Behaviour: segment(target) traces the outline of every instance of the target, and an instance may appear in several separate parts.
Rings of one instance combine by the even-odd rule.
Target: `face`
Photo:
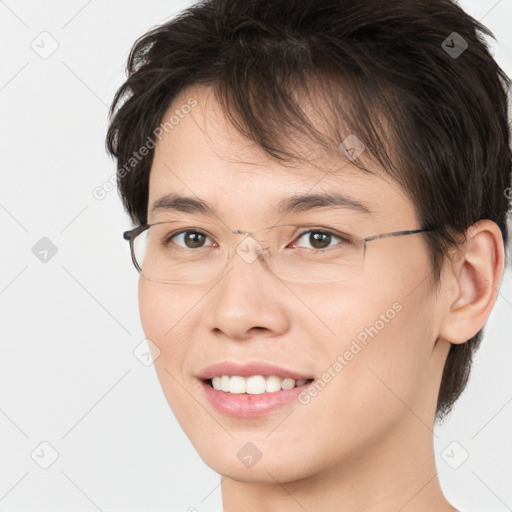
[[[442,366],[436,357],[436,331],[439,321],[435,295],[430,283],[431,271],[423,234],[384,238],[367,243],[362,273],[342,282],[289,282],[280,279],[259,258],[249,262],[235,253],[224,278],[202,283],[175,284],[153,282],[142,275],[139,282],[140,315],[145,333],[158,349],[155,367],[168,403],[202,459],[216,471],[239,481],[265,482],[298,480],[367,457],[368,446],[390,442],[393,436],[412,421],[411,409],[426,419],[433,416]],[[360,238],[382,233],[420,228],[413,206],[399,186],[383,173],[364,174],[341,155],[338,161],[324,162],[315,155],[300,166],[282,166],[237,132],[224,117],[210,89],[194,87],[177,96],[164,119],[179,111],[179,121],[157,142],[151,171],[148,210],[148,223],[175,220],[209,234],[203,245],[215,252],[215,236],[223,227],[252,233],[277,224],[310,225]],[[295,375],[295,389],[256,394],[215,390],[203,379],[211,374],[219,376],[260,375],[285,388],[294,382],[274,378]],[[338,193],[367,206],[368,211],[344,205],[297,209],[284,215],[277,212],[277,204],[293,195]],[[155,203],[170,193],[202,200],[213,208],[219,217],[171,210],[169,204],[153,209]],[[207,371],[209,365],[232,362],[245,368],[225,367]],[[312,247],[309,233],[299,240],[303,247]],[[306,232],[303,228],[285,243],[299,245],[297,235]],[[182,108],[192,96],[197,102],[193,108]],[[245,235],[232,235],[236,245]],[[252,383],[257,390],[262,378],[255,378]],[[175,241],[185,248],[183,236]]]

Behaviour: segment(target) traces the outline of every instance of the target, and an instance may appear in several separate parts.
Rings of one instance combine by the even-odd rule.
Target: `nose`
[[[211,328],[232,339],[245,340],[263,331],[269,336],[277,336],[286,332],[290,324],[290,315],[289,310],[290,298],[286,299],[287,295],[287,289],[268,267],[261,256],[265,252],[260,243],[250,236],[245,236],[234,249],[230,260],[221,280],[216,285],[212,298],[214,304],[211,322]]]

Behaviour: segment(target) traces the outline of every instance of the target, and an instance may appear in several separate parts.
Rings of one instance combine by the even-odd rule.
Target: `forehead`
[[[185,89],[177,96],[163,118],[162,123],[169,122],[156,144],[150,177],[148,210],[150,222],[154,204],[170,195],[179,195],[197,199],[212,206],[221,214],[235,214],[249,219],[278,211],[280,207],[286,206],[286,199],[307,195],[341,195],[350,201],[367,206],[369,211],[381,219],[397,217],[415,218],[414,208],[399,185],[384,172],[372,168],[370,173],[364,172],[352,163],[338,150],[329,158],[317,149],[305,144],[298,162],[280,162],[268,156],[262,148],[242,135],[225,117],[210,88],[201,86]],[[351,208],[355,212],[364,213],[362,208]]]

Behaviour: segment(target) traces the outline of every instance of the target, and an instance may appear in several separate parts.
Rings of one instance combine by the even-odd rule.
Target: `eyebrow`
[[[340,193],[318,193],[316,194],[305,194],[295,195],[281,200],[278,206],[278,212],[282,214],[297,213],[311,210],[317,208],[343,208],[355,210],[367,214],[371,214],[372,210],[368,204]]]
[[[280,201],[277,206],[277,213],[282,214],[286,214],[304,212],[319,208],[344,208],[353,210],[368,214],[372,214],[373,212],[369,205],[365,203],[340,193],[317,193],[313,194],[300,194],[291,196]],[[151,208],[151,213],[159,210],[180,212],[192,214],[203,214],[209,216],[218,216],[216,209],[204,201],[200,199],[173,193],[161,197],[154,202]]]
[[[192,214],[199,213],[211,216],[217,216],[217,213],[215,209],[202,200],[173,193],[161,197],[154,202],[151,208],[151,212],[154,212],[158,210],[173,211],[188,213]]]

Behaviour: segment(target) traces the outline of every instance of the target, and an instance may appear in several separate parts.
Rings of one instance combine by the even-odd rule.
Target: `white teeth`
[[[212,384],[213,388],[217,390],[221,390],[222,389],[221,382],[221,377],[220,377],[217,376],[212,378]]]
[[[229,387],[229,392],[234,393],[241,394],[246,392],[246,380],[244,377],[238,376],[233,376],[230,378]]]
[[[295,387],[295,380],[290,378],[286,378],[284,379],[283,380],[281,386],[283,390],[287,390],[292,389]]]
[[[223,376],[222,375],[220,385],[221,383],[221,388],[220,388],[222,391],[229,392],[230,386],[230,377],[228,376]]]
[[[259,375],[255,375],[245,379],[246,383],[246,392],[249,394],[263,394],[266,390],[266,380],[263,376]]]
[[[306,379],[295,380],[290,378],[281,379],[280,377],[274,376],[265,377],[261,375],[256,375],[245,378],[240,376],[225,376],[216,376],[212,378],[212,386],[217,390],[237,394],[259,394],[292,389],[295,387],[304,385],[307,381]]]
[[[266,380],[266,387],[265,391],[267,392],[271,392],[280,391],[281,389],[281,385],[282,379],[276,376],[269,376]]]

